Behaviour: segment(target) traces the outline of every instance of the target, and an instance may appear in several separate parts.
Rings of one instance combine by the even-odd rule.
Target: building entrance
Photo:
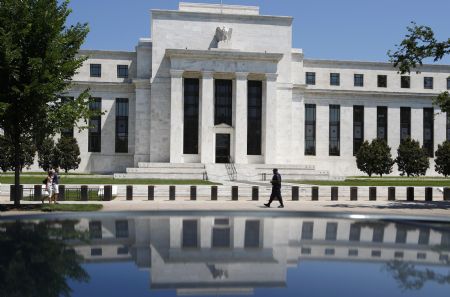
[[[230,155],[230,134],[216,134],[216,163],[228,163],[229,161],[228,159]]]

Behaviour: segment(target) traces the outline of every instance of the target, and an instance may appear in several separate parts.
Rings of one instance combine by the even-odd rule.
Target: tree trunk
[[[14,196],[14,205],[16,206],[20,205],[20,195],[21,197],[20,188],[20,166],[21,168],[20,161],[20,141],[19,137],[15,136],[13,140],[14,142],[14,168],[15,174],[14,183],[15,187]]]

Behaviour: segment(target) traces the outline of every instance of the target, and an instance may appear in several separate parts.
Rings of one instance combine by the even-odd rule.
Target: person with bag
[[[45,189],[42,196],[42,203],[44,203],[45,198],[48,198],[49,202],[50,205],[53,191],[52,185],[53,181],[53,172],[50,170],[48,173],[47,177],[43,180],[43,182],[45,185]]]
[[[59,170],[58,168],[54,168],[55,171],[53,172],[52,179],[52,187],[53,193],[51,197],[54,203],[56,204],[58,199],[59,193]]]

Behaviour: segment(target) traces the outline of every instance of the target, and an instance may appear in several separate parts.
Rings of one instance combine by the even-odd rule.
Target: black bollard
[[[292,200],[294,201],[298,201],[299,199],[299,187],[297,186],[292,186],[291,191],[292,189]]]
[[[81,201],[88,201],[88,187],[87,185],[83,185],[82,184],[80,193],[81,199]]]
[[[377,188],[375,187],[369,187],[369,200],[372,201],[376,201],[377,197]]]
[[[42,198],[42,186],[40,185],[34,185],[34,200],[41,200]],[[59,198],[61,197],[61,193],[59,196],[60,196]],[[61,185],[60,188],[61,190]],[[59,200],[61,200],[60,198]]]
[[[126,188],[126,200],[131,201],[129,200],[133,200],[133,186],[131,185],[127,185]]]
[[[254,201],[258,201],[259,199],[259,187],[257,186],[252,186],[252,200]]]
[[[396,199],[396,188],[394,187],[388,187],[388,201],[395,201]]]
[[[155,186],[151,185],[149,185],[148,188],[148,200],[149,200],[153,201],[154,199],[154,192]]]
[[[190,189],[190,200],[197,200],[197,187],[195,186],[191,186]]]
[[[450,189],[449,187],[445,187],[443,193],[443,200],[450,200]]]
[[[414,187],[407,187],[407,201],[414,201]]]
[[[103,200],[106,201],[111,201],[112,199],[112,185],[105,185],[104,187],[104,191]],[[127,194],[128,196],[128,191]]]
[[[175,200],[175,196],[176,188],[175,186],[169,186],[169,200]]]
[[[218,200],[218,187],[216,186],[211,186],[211,200]]]
[[[232,186],[232,199],[233,201],[237,201],[238,199],[238,186]]]
[[[61,201],[65,201],[65,185],[58,185],[59,192],[58,196],[58,200]]]
[[[425,201],[432,201],[433,199],[433,188],[431,187],[426,187],[425,190]]]
[[[350,187],[350,200],[353,201],[357,201],[358,199],[358,187]]]
[[[338,199],[338,187],[334,187],[336,186],[332,187],[331,188],[331,200],[333,201],[337,201]]]
[[[311,189],[311,196],[312,196],[311,200],[314,201],[318,201],[319,199],[318,200],[319,194],[319,187],[315,186],[314,185]]]

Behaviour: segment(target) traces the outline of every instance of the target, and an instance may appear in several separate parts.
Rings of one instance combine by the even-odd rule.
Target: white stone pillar
[[[170,70],[171,78],[171,94],[170,133],[170,163],[182,163],[183,145],[183,80],[182,76],[183,74],[183,70]]]
[[[277,73],[267,73],[266,76],[265,86],[266,90],[265,95],[265,118],[264,122],[265,128],[265,151],[264,149],[265,157],[265,164],[276,164],[277,160],[276,156],[277,150],[277,128],[282,128],[277,126]]]
[[[214,120],[214,85],[213,72],[206,71],[202,72],[201,97],[201,144],[200,148],[201,158],[201,163],[214,163],[214,151],[213,142],[214,134],[213,136]]]
[[[134,161],[134,166],[137,167],[139,162],[150,162],[150,99],[151,95],[150,84],[150,79],[142,79],[140,80],[134,80],[136,88],[135,118],[135,133],[134,144],[135,148]]]
[[[235,163],[244,164],[248,163],[247,158],[247,106],[248,108],[247,79],[248,73],[244,72],[236,72],[236,89],[235,120],[234,127],[235,125],[234,138],[234,159]]]

